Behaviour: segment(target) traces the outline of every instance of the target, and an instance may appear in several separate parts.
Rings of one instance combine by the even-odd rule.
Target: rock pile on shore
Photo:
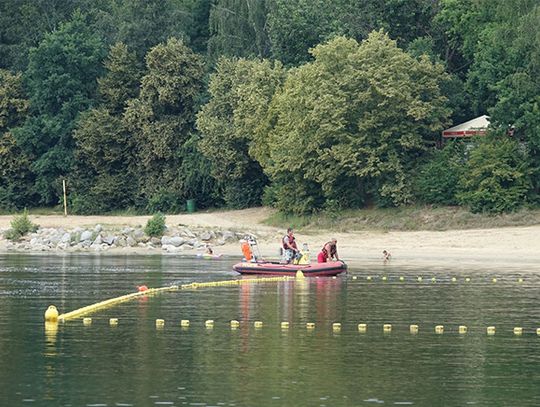
[[[55,251],[78,252],[97,252],[104,251],[114,248],[120,249],[138,247],[172,253],[204,248],[208,245],[215,246],[238,242],[248,234],[254,234],[247,231],[243,232],[202,228],[189,228],[185,226],[167,227],[165,235],[160,238],[147,236],[142,227],[126,227],[122,229],[105,229],[99,224],[91,228],[82,228],[78,227],[71,230],[60,228],[40,228],[34,233],[29,234],[16,241],[6,241],[6,248],[13,251],[46,252]],[[4,231],[0,230],[0,239],[4,239]]]

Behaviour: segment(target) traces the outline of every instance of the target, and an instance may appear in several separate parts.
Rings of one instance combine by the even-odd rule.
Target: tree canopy
[[[269,204],[288,212],[303,213],[371,205],[392,206],[416,203],[465,205],[476,211],[503,212],[540,203],[540,8],[537,0],[334,0],[46,0],[4,0],[0,6],[0,209],[11,210],[26,206],[58,204],[63,178],[68,180],[72,208],[78,212],[95,213],[132,208],[142,211],[182,211],[186,199],[197,199],[200,207],[221,206],[236,207]],[[443,150],[442,129],[484,114],[491,116],[489,141],[473,139],[458,141]],[[505,174],[489,170],[496,163]]]

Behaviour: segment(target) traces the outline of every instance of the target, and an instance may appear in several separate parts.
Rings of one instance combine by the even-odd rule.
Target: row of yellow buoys
[[[465,325],[458,325],[457,332],[462,335],[469,333],[468,332],[468,327]],[[359,333],[366,333],[368,329],[368,325],[364,323],[361,323],[357,325]],[[411,334],[415,334],[419,333],[419,325],[415,324],[411,324],[409,327],[409,331]],[[444,325],[436,325],[433,331],[437,334],[442,334],[446,331]],[[384,333],[388,333],[392,332],[393,328],[392,324],[383,324],[382,329]],[[513,330],[514,335],[518,336],[523,335],[524,331],[523,327],[514,327]],[[236,329],[240,327],[241,323],[237,320],[232,320],[229,322],[231,329]],[[164,328],[165,324],[165,319],[156,319],[155,324],[156,328]],[[487,326],[486,331],[487,335],[495,335],[496,331],[496,326]],[[336,322],[332,324],[332,330],[336,332],[341,331],[342,323]],[[214,320],[207,320],[203,323],[207,329],[214,329]],[[281,329],[286,330],[291,326],[289,321],[283,321],[279,324]],[[191,325],[190,320],[183,319],[180,323],[180,327],[187,328]],[[253,327],[259,329],[263,328],[264,325],[262,321],[253,321]],[[311,330],[315,329],[316,325],[314,322],[307,322],[305,325],[306,329]],[[83,319],[83,323],[86,327],[92,324],[92,318],[86,317]],[[108,323],[112,326],[118,326],[118,318],[110,318]],[[540,337],[540,328],[536,328],[536,334]]]
[[[287,276],[282,277],[270,277],[246,279],[228,280],[208,282],[184,284],[179,286],[175,285],[158,288],[148,288],[144,286],[139,287],[139,291],[118,297],[99,302],[64,314],[59,314],[57,308],[53,305],[49,306],[45,313],[45,321],[52,322],[59,321],[64,322],[68,320],[76,318],[119,304],[119,303],[131,300],[137,297],[150,295],[167,291],[184,290],[211,287],[240,285],[245,284],[267,282],[285,281],[295,278]],[[297,278],[303,277],[303,275],[298,275]]]
[[[442,281],[446,282],[449,281],[454,282],[458,282],[458,279],[455,277],[453,277],[449,280],[439,280],[435,277],[425,278],[421,276],[417,276],[414,280],[418,282],[429,281],[433,283],[438,281]],[[390,277],[384,275],[380,276],[380,280],[385,282],[390,281]],[[372,276],[368,275],[364,279],[371,282],[376,280],[376,278]],[[394,279],[405,283],[406,279],[404,276],[400,276]],[[470,282],[473,280],[469,277],[466,277],[462,280],[466,282]],[[524,279],[520,277],[515,280],[519,283],[523,283]],[[498,282],[498,278],[492,278],[490,282],[496,283]],[[357,275],[352,276],[352,280],[357,280],[359,277]]]

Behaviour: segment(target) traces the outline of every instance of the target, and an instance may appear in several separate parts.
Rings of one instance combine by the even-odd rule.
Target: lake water
[[[192,291],[183,290],[138,299],[92,314],[93,324],[84,327],[80,319],[59,324],[57,331],[44,329],[43,315],[48,305],[55,304],[61,313],[136,290],[138,284],[156,287],[200,281],[214,281],[240,278],[231,269],[234,259],[210,260],[165,256],[52,256],[0,255],[0,406],[372,406],[376,405],[453,406],[540,406],[540,337],[535,334],[540,324],[540,272],[532,270],[469,270],[400,268],[396,266],[351,267],[348,276],[204,288]],[[231,330],[229,323],[233,318],[242,322],[238,330]],[[165,328],[156,330],[155,318],[164,318]],[[417,324],[420,330],[415,336],[409,332],[409,324]],[[468,334],[458,335],[457,326],[468,325]],[[444,324],[444,335],[435,334],[433,327]],[[496,326],[495,336],[486,335],[486,326]],[[180,328],[180,319],[190,319],[190,328]],[[513,327],[524,327],[523,336],[513,335]],[[385,322],[392,324],[392,333],[382,333]],[[204,320],[214,319],[214,329],[206,329]],[[367,332],[359,333],[357,324],[367,323]],[[334,321],[343,324],[340,332],[332,331]],[[108,326],[111,317],[120,319],[117,327]],[[281,320],[291,322],[288,330],[280,329]],[[315,322],[315,330],[306,330],[306,322]],[[263,321],[263,328],[254,329],[253,321]]]

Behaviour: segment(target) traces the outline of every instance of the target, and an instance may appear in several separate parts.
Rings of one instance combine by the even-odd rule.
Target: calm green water
[[[63,312],[133,291],[140,284],[156,287],[179,283],[233,279],[238,277],[231,269],[234,259],[204,260],[171,257],[121,257],[0,255],[0,406],[345,406],[398,405],[431,406],[540,406],[540,339],[534,331],[540,326],[540,272],[533,270],[492,270],[488,272],[445,269],[429,270],[400,269],[392,265],[368,270],[353,267],[350,275],[335,279],[328,278],[228,287],[215,287],[142,298],[93,315],[93,325],[86,327],[78,320],[59,325],[57,332],[44,332],[43,313],[49,304],[54,304]],[[469,333],[462,337],[455,332],[460,323],[469,326]],[[227,323],[233,318],[242,321],[241,327],[233,332]],[[164,330],[155,330],[155,318],[166,319]],[[393,323],[393,332],[387,335],[382,332],[382,323]],[[488,337],[484,330],[489,325],[497,326],[496,336]],[[513,336],[513,326],[522,326],[526,332],[520,337]],[[437,336],[432,329],[437,324],[445,325],[445,333]],[[418,335],[408,333],[409,323],[421,326]],[[358,333],[357,323],[368,323],[367,334]],[[183,330],[179,325],[181,319],[191,319],[191,327]],[[208,331],[204,326],[205,319],[214,319],[215,327]],[[331,323],[342,322],[342,331],[334,334]],[[280,321],[291,321],[289,331],[280,330]],[[120,318],[115,329],[107,324],[110,317]],[[305,327],[306,322],[316,322],[316,329],[310,333]],[[262,330],[252,327],[255,320],[264,321]],[[469,284],[462,279],[466,275],[473,277]],[[416,280],[418,275],[425,277],[423,283]],[[366,275],[374,276],[372,282],[366,281]]]

